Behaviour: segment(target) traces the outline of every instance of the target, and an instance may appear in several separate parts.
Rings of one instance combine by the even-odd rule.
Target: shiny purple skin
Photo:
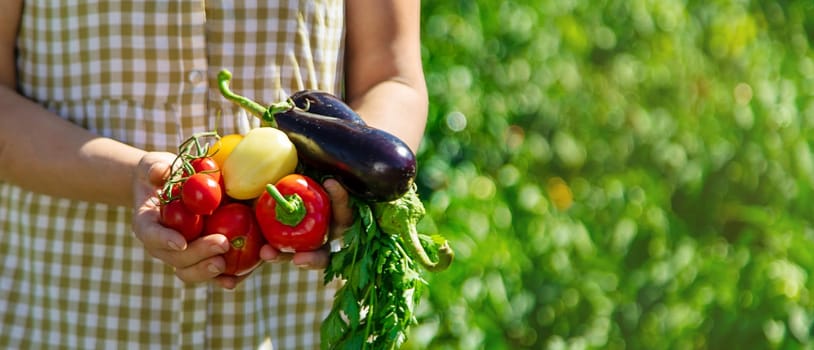
[[[292,109],[274,115],[277,127],[285,133],[295,146],[301,163],[318,172],[331,175],[338,181],[352,194],[362,199],[377,202],[390,201],[401,197],[410,189],[416,175],[416,160],[415,155],[405,142],[388,132],[362,124],[307,112],[297,109]]]
[[[300,90],[289,97],[298,108],[310,113],[337,118],[356,123],[365,124],[364,120],[343,101],[337,97],[329,93],[316,90]]]

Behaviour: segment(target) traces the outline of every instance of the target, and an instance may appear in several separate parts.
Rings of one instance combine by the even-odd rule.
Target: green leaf
[[[416,322],[413,309],[418,299],[416,285],[424,282],[412,259],[406,252],[400,236],[382,233],[378,226],[370,206],[358,200],[352,200],[356,213],[357,220],[346,235],[345,244],[339,252],[332,253],[332,261],[325,275],[340,276],[345,279],[345,283],[336,294],[333,307],[324,325],[323,342],[328,342],[330,349],[361,348],[368,340],[372,340],[374,349],[389,349],[399,347],[406,338],[407,330]],[[345,316],[348,323],[335,324]],[[392,223],[399,219],[390,217]],[[362,317],[363,309],[366,315]]]
[[[347,329],[345,322],[341,318],[341,314],[332,310],[323,322],[321,326],[321,337],[322,343],[321,345],[322,349],[326,349],[331,348],[331,344],[337,343],[343,336]]]
[[[350,328],[355,328],[359,326],[361,317],[359,303],[354,293],[345,292],[341,297],[341,309],[345,314],[348,318]]]

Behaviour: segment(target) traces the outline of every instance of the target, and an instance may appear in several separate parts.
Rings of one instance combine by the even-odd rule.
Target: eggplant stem
[[[294,102],[289,99],[289,100],[279,102],[271,104],[267,109],[268,113],[272,115],[272,116],[277,114],[280,113],[288,111],[294,108],[295,105]]]
[[[276,126],[276,122],[274,119],[274,114],[258,103],[246,97],[236,94],[230,90],[229,85],[232,75],[227,69],[222,69],[218,74],[217,78],[219,90],[224,97],[242,107],[255,116],[266,122],[270,123],[272,126]]]

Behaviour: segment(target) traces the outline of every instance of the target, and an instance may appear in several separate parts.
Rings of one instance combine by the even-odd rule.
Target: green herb
[[[417,231],[416,226],[426,212],[413,186],[410,191],[397,200],[389,202],[379,202],[373,204],[373,209],[377,223],[384,233],[396,235],[401,235],[411,255],[425,268],[430,271],[441,271],[446,269],[452,262],[455,255],[444,238],[439,236],[433,238],[441,246],[437,248],[437,260],[433,261],[421,243],[421,236]]]
[[[354,225],[344,234],[342,250],[332,253],[331,262],[325,272],[325,284],[329,283],[338,278],[344,280],[342,287],[337,291],[331,311],[323,322],[321,331],[322,349],[398,349],[406,339],[409,328],[417,323],[414,313],[414,309],[426,284],[412,255],[423,254],[423,259],[446,256],[451,260],[451,251],[445,241],[436,237],[432,239],[416,233],[415,226],[423,215],[424,209],[413,188],[407,195],[395,201],[371,205],[358,199],[352,199],[352,204],[357,215]],[[400,222],[400,232],[386,232],[379,226],[379,222]],[[412,252],[418,247],[422,253]],[[405,207],[405,201],[412,203]],[[411,242],[414,237],[419,242]],[[402,209],[393,210],[394,206]]]

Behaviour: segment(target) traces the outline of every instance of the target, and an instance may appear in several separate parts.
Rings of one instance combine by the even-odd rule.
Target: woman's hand
[[[168,178],[175,155],[164,152],[149,152],[141,159],[137,167],[133,185],[134,201],[134,210],[132,227],[135,235],[142,243],[150,255],[173,267],[178,278],[187,283],[196,283],[211,280],[227,289],[234,289],[248,274],[240,277],[221,275],[225,268],[225,260],[221,255],[230,249],[227,238],[221,234],[206,235],[188,243],[179,232],[165,227],[159,223],[159,200],[156,192]],[[331,199],[334,220],[331,225],[331,240],[338,239],[353,222],[353,213],[349,205],[348,193],[336,180],[325,180],[324,186]],[[330,256],[330,242],[318,251],[290,254],[282,253],[266,244],[261,250],[260,255],[263,260],[274,262],[290,261],[303,268],[320,269],[327,267]]]
[[[352,209],[349,203],[349,197],[347,192],[335,179],[329,179],[322,183],[331,200],[332,213],[333,221],[331,222],[330,235],[328,242],[319,250],[309,252],[283,253],[267,244],[261,248],[260,255],[263,260],[271,262],[291,262],[297,266],[307,269],[323,269],[327,267],[330,259],[330,249],[331,241],[341,238],[344,233],[353,223],[354,217]]]
[[[233,288],[240,282],[238,278],[231,277],[215,278],[225,270],[225,260],[221,255],[229,249],[229,244],[225,236],[218,234],[204,236],[188,244],[182,235],[176,231],[165,227],[159,223],[159,203],[156,190],[161,187],[169,175],[171,166],[176,155],[163,152],[150,152],[143,156],[136,169],[133,186],[134,200],[134,210],[132,227],[136,237],[141,241],[150,255],[173,267],[178,278],[185,282],[192,283],[201,282],[213,279],[225,288]]]

